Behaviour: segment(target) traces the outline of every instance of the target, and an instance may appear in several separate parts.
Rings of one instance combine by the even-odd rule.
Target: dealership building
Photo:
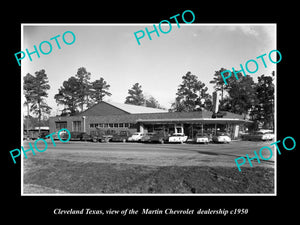
[[[205,110],[190,112],[169,112],[165,110],[141,106],[109,102],[103,101],[75,116],[64,116],[50,117],[50,133],[56,132],[62,128],[66,128],[72,132],[84,132],[91,135],[96,134],[99,130],[106,131],[110,130],[116,133],[126,130],[132,133],[137,132],[141,132],[145,133],[150,132],[164,131],[170,134],[177,133],[183,133],[189,137],[187,138],[193,138],[197,132],[198,133],[213,135],[218,131],[228,133],[232,139],[237,139],[239,136],[239,131],[243,129],[245,124],[252,121],[247,120],[241,115],[223,111],[218,113],[218,117],[214,112]]]

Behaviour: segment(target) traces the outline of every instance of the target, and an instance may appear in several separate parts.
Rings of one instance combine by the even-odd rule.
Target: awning
[[[147,124],[163,124],[180,123],[187,124],[185,123],[194,124],[204,123],[207,124],[216,124],[214,123],[222,124],[233,123],[237,124],[244,123],[252,123],[253,121],[243,119],[235,118],[173,118],[171,119],[138,119],[136,122]]]

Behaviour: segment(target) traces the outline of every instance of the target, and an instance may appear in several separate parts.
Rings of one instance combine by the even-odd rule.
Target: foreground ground
[[[23,173],[23,194],[38,193],[50,194],[59,193],[90,193],[97,194],[108,193],[112,194],[117,193],[149,193],[153,194],[194,193],[274,193],[274,157],[267,161],[262,161],[259,165],[254,159],[252,168],[248,163],[242,166],[242,172],[238,171],[234,160],[249,153],[249,157],[254,157],[253,150],[257,151],[264,146],[269,146],[270,142],[254,142],[238,141],[227,144],[211,144],[207,145],[185,144],[164,144],[118,143],[104,143],[74,142],[62,143],[56,142],[56,148],[49,142],[48,148],[44,153],[37,152],[35,156],[28,152],[28,159],[23,159],[24,166]],[[267,151],[265,158],[270,157]],[[25,150],[28,144],[24,143]]]

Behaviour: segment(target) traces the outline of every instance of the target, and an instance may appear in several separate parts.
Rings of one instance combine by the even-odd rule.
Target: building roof
[[[240,122],[249,122],[244,119],[242,115],[240,115],[228,112],[224,112],[223,118],[212,118],[212,112],[204,110],[203,111],[191,112],[179,112],[157,113],[152,113],[144,114],[146,113],[136,114],[110,115],[104,116],[98,117],[100,116],[94,116],[90,117],[90,123],[134,123],[138,122],[147,123],[171,123],[186,122],[190,123],[197,122],[216,123],[220,123],[233,122],[231,123]]]
[[[95,105],[81,113],[80,114],[80,115],[85,116],[97,116],[114,115],[135,114],[163,113],[167,113],[169,111],[160,109],[147,107],[143,106],[138,106],[134,105],[111,102],[109,102],[101,101],[101,102]]]
[[[112,105],[127,112],[131,114],[135,114],[150,113],[161,113],[168,112],[168,110],[166,110],[155,108],[148,107],[142,106],[138,106],[129,104],[125,104],[113,102],[105,102]]]

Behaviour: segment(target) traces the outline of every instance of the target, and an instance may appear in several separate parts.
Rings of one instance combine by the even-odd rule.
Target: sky
[[[102,77],[110,84],[111,97],[104,97],[106,101],[124,103],[129,90],[136,82],[140,83],[144,94],[153,96],[162,106],[169,108],[175,99],[177,90],[182,81],[182,77],[189,71],[198,77],[200,81],[205,83],[210,94],[213,92],[213,84],[208,83],[213,79],[214,72],[222,68],[240,70],[240,65],[263,54],[268,54],[265,58],[267,68],[264,68],[262,61],[257,60],[259,67],[258,72],[251,74],[256,82],[258,76],[263,74],[270,75],[272,70],[276,70],[276,64],[271,63],[268,58],[269,51],[276,49],[276,24],[180,24],[180,28],[174,23],[170,32],[165,35],[159,31],[160,37],[155,32],[151,34],[152,40],[145,34],[138,45],[134,33],[140,30],[145,31],[146,26],[149,31],[153,30],[153,24],[159,25],[155,22],[151,24],[38,24],[22,24],[22,37],[21,52],[26,49],[30,52],[34,51],[34,44],[38,49],[40,42],[47,41],[52,44],[52,52],[47,55],[40,54],[40,58],[35,54],[31,55],[32,61],[26,56],[21,62],[22,79],[28,73],[33,74],[42,69],[46,71],[51,89],[48,92],[47,104],[52,108],[51,117],[61,113],[54,98],[63,82],[76,74],[78,68],[85,67],[91,74],[91,82]],[[63,42],[62,36],[67,30],[74,33],[76,38],[74,44],[68,45]],[[54,40],[49,39],[58,35],[61,35],[57,39],[60,45],[60,50]],[[69,34],[65,34],[66,41],[71,42],[73,37]],[[45,52],[49,51],[47,44],[43,44],[42,48]],[[170,27],[162,25],[162,30],[167,31]],[[271,59],[276,59],[274,54]]]

